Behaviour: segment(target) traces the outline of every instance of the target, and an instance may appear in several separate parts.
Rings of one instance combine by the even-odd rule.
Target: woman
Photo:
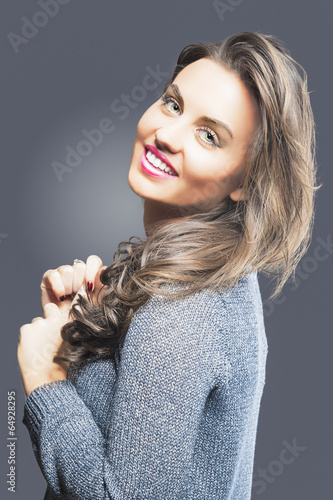
[[[23,421],[29,431],[35,456],[49,487],[44,498],[103,499],[250,499],[255,446],[260,403],[264,386],[267,345],[257,271],[277,277],[276,296],[307,250],[313,225],[316,182],[314,122],[307,89],[306,74],[300,75],[295,62],[275,37],[245,31],[218,43],[193,44],[183,48],[171,79],[166,83],[162,97],[145,112],[138,124],[128,178],[131,189],[144,199],[144,223],[147,239],[121,243],[109,268],[96,256],[45,272],[41,285],[43,316],[22,327],[18,355],[26,397]],[[83,283],[87,292],[76,293]]]

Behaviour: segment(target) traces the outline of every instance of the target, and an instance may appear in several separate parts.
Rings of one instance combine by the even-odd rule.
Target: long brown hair
[[[314,222],[314,192],[322,186],[316,186],[315,127],[307,86],[307,77],[304,70],[275,37],[253,32],[241,32],[217,43],[199,43],[186,46],[179,55],[173,74],[165,84],[164,92],[184,67],[203,57],[209,58],[235,74],[243,81],[258,103],[261,121],[258,131],[247,152],[243,178],[241,183],[247,199],[236,202],[227,197],[217,206],[206,212],[183,213],[182,217],[172,218],[156,224],[145,240],[134,237],[120,243],[113,257],[113,263],[102,272],[100,278],[103,285],[97,305],[81,297],[70,313],[71,321],[62,328],[63,345],[53,361],[67,367],[69,362],[82,362],[94,354],[105,356],[119,355],[131,320],[136,310],[145,305],[151,295],[157,292],[177,299],[207,287],[227,290],[237,283],[241,276],[257,270],[276,279],[276,288],[270,298],[277,296],[290,276],[295,280],[295,268],[308,249]],[[170,292],[163,284],[184,284]]]

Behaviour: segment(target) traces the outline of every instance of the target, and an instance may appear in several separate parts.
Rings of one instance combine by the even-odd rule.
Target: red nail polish
[[[62,301],[64,301],[65,297],[66,296],[61,296],[59,300]]]
[[[88,293],[89,291],[90,293],[93,289],[93,285],[92,281],[88,281],[87,284]]]

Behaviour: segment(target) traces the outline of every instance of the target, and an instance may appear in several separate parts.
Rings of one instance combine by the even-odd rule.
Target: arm
[[[214,311],[204,292],[200,292],[184,300],[175,301],[159,296],[154,296],[148,305],[133,318],[125,340],[109,425],[108,439],[105,441],[90,411],[78,395],[74,386],[69,380],[54,381],[36,388],[26,399],[23,422],[28,428],[37,460],[46,479],[57,494],[70,494],[73,499],[107,499],[118,500],[133,499],[138,492],[146,498],[181,498],[187,487],[187,478],[198,429],[206,399],[222,372],[227,380],[227,362],[219,352],[217,340],[221,333],[216,323]]]

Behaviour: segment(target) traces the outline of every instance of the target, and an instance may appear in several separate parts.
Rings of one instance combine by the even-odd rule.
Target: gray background
[[[25,44],[20,44],[16,54],[7,36],[9,32],[21,34],[24,16],[30,20],[41,9],[36,0],[3,1],[0,20],[2,37],[1,116],[1,191],[0,230],[2,347],[1,366],[1,498],[14,498],[7,491],[7,391],[15,390],[17,409],[16,499],[41,499],[47,485],[36,463],[27,430],[22,423],[24,396],[16,356],[19,328],[40,313],[40,281],[45,270],[72,263],[74,258],[86,259],[90,254],[99,254],[105,264],[110,264],[118,243],[134,235],[144,237],[142,200],[133,193],[126,182],[137,121],[145,110],[159,97],[166,77],[156,90],[151,90],[124,119],[110,108],[112,103],[141,84],[149,66],[170,74],[180,51],[187,44],[202,41],[218,41],[239,31],[257,31],[278,36],[289,48],[292,55],[307,71],[312,103],[317,125],[319,180],[324,183],[317,197],[315,230],[308,253],[299,266],[300,276],[298,289],[287,283],[277,303],[267,302],[272,286],[264,276],[259,276],[265,311],[265,321],[269,347],[266,382],[259,419],[254,470],[266,469],[267,474],[260,487],[255,476],[252,498],[275,500],[308,499],[332,499],[332,385],[332,248],[322,243],[332,240],[332,173],[331,166],[332,68],[331,43],[332,4],[326,1],[282,0],[226,0],[233,8],[220,18],[212,1],[187,0],[110,2],[106,0],[84,1],[72,0],[59,8],[59,12]],[[116,128],[59,182],[51,165],[55,161],[64,163],[67,145],[75,148],[83,138],[82,129],[94,129],[106,116],[113,121]],[[293,443],[303,447],[289,464],[283,463],[283,457],[293,458],[287,447]]]

